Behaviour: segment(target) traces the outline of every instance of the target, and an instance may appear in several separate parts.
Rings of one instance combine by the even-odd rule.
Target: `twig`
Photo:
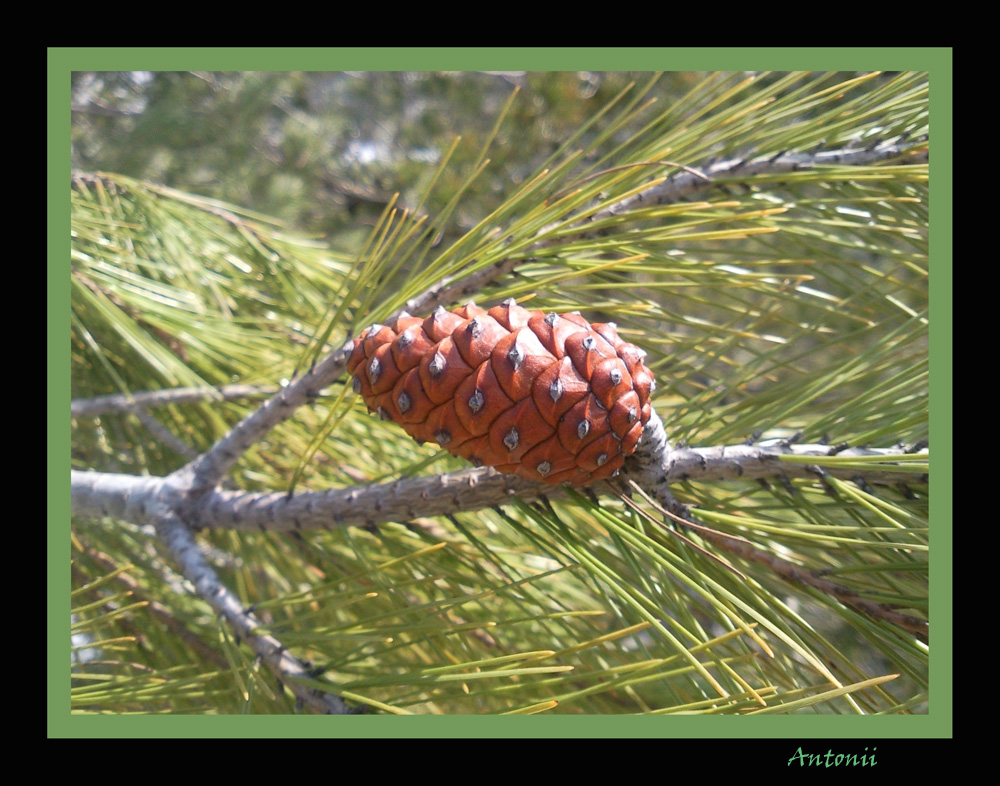
[[[298,680],[317,680],[304,663],[287,652],[279,640],[270,635],[255,632],[262,624],[221,581],[199,552],[190,529],[171,511],[162,507],[156,513],[158,534],[180,566],[183,574],[195,586],[198,596],[207,601],[227,622],[235,632],[239,640],[244,641],[286,687],[302,702],[316,711],[327,714],[355,714],[354,710],[337,695],[305,686]]]
[[[242,420],[210,449],[176,473],[178,482],[191,488],[193,492],[203,492],[219,484],[241,455],[260,440],[272,428],[292,416],[297,408],[315,399],[322,389],[333,383],[344,371],[347,359],[353,349],[353,341],[349,340],[314,366],[309,372],[271,398],[256,411]],[[407,302],[406,308],[396,312],[390,319],[394,319],[405,311],[423,312],[475,293],[489,282],[509,272],[521,260],[509,258],[461,279],[445,278],[423,293]]]
[[[195,634],[176,617],[169,608],[159,602],[148,597],[137,580],[126,572],[119,572],[114,577],[115,582],[123,585],[132,595],[135,600],[145,603],[145,610],[152,614],[203,658],[214,663],[221,669],[229,669],[229,664],[225,657],[218,651],[206,645],[202,638]],[[88,557],[100,566],[103,571],[111,572],[121,567],[111,557],[89,546],[85,546],[84,550]],[[74,566],[74,575],[78,576],[77,584],[83,585],[88,579]],[[129,620],[120,620],[119,623],[134,627]],[[76,533],[76,539],[80,539],[80,533]],[[142,637],[133,632],[137,639]],[[99,599],[95,593],[94,598]]]
[[[155,478],[87,472],[72,472],[71,477],[71,495],[73,514],[91,517],[110,516],[142,524],[151,523],[199,597],[211,605],[229,624],[240,641],[244,641],[292,693],[307,706],[319,712],[335,714],[350,714],[354,712],[339,696],[307,687],[297,680],[315,678],[304,663],[287,652],[279,640],[273,636],[255,632],[262,624],[222,582],[198,549],[190,527],[178,512],[190,498],[187,490],[169,478]]]
[[[900,612],[890,606],[861,598],[855,590],[845,587],[770,553],[760,550],[747,540],[722,533],[697,522],[686,505],[681,504],[670,491],[670,479],[691,478],[686,472],[678,472],[677,467],[688,468],[701,475],[698,479],[717,480],[725,478],[762,479],[769,468],[772,475],[779,471],[782,479],[791,477],[793,468],[801,470],[804,476],[816,475],[816,466],[781,462],[777,455],[798,454],[802,455],[843,456],[852,451],[841,446],[813,445],[797,445],[785,440],[771,447],[745,445],[695,450],[671,451],[666,445],[665,430],[654,412],[636,454],[638,460],[626,465],[630,478],[658,501],[672,518],[682,524],[693,524],[702,538],[746,560],[767,566],[771,571],[789,581],[816,589],[872,618],[886,621],[912,633],[923,641],[927,641],[928,625],[926,621]],[[857,477],[857,468],[826,468],[826,474],[833,475],[845,472]],[[873,455],[870,450],[854,449],[855,455]],[[894,471],[889,470],[884,478],[888,483]],[[684,454],[675,464],[674,454]],[[896,455],[907,455],[894,448]],[[875,455],[889,455],[881,451]]]
[[[72,512],[77,516],[118,518],[138,524],[156,524],[154,512],[160,504],[183,511],[184,518],[192,527],[276,532],[338,528],[348,526],[371,527],[391,521],[402,521],[482,509],[509,501],[512,495],[530,501],[545,493],[558,493],[560,489],[511,476],[505,476],[487,467],[426,477],[408,478],[391,483],[316,492],[301,492],[291,496],[286,492],[242,492],[214,489],[192,498],[169,479],[85,471],[71,471]]]
[[[314,366],[308,373],[279,392],[235,426],[209,450],[166,478],[145,478],[97,473],[71,473],[71,504],[75,515],[112,516],[139,523],[152,523],[194,586],[197,593],[220,612],[242,639],[246,640],[273,672],[286,682],[288,677],[309,677],[304,665],[287,653],[276,638],[251,633],[259,624],[222,583],[196,550],[189,527],[193,520],[181,518],[179,510],[197,511],[200,502],[212,493],[242,454],[260,440],[270,429],[292,416],[297,408],[319,396],[320,391],[342,375],[354,343],[349,341]],[[509,272],[519,260],[503,260],[466,278],[443,280],[407,304],[410,308],[424,310],[476,292],[488,282]],[[288,686],[303,702],[323,712],[345,713],[351,711],[339,697],[317,692],[292,681]],[[154,394],[144,404],[164,400]]]
[[[144,409],[139,409],[134,412],[135,417],[164,445],[172,449],[181,456],[189,460],[197,458],[197,451],[178,437],[174,433],[164,426],[150,413]]]
[[[296,531],[350,526],[371,527],[382,523],[479,510],[509,501],[514,496],[525,502],[561,495],[562,489],[500,474],[489,468],[478,468],[422,478],[411,478],[359,488],[301,493],[291,496],[284,492],[252,493],[214,490],[192,500],[164,480],[106,473],[74,472],[71,486],[74,514],[115,516],[139,523],[155,523],[158,519],[152,513],[160,504],[181,505],[191,526],[256,531]],[[667,482],[642,483],[643,474],[632,465],[630,475],[671,514],[694,527],[702,538],[746,560],[762,564],[789,581],[815,588],[874,618],[886,620],[927,640],[927,623],[883,605],[860,598],[856,592],[753,546],[749,541],[712,530],[691,517],[688,509],[674,498]],[[728,458],[724,465],[705,464],[700,472],[706,480],[748,479],[733,469],[742,465]],[[783,465],[775,468],[771,463],[770,474],[782,472],[800,477],[815,477],[815,471],[806,465]],[[594,487],[598,493],[617,494],[616,490],[605,483]],[[799,445],[781,449],[818,449],[830,446]],[[709,447],[703,451],[721,454],[722,449]],[[701,453],[687,448],[684,453]],[[730,475],[721,474],[728,467]]]
[[[71,401],[71,416],[75,418],[82,417],[93,417],[108,413],[119,412],[128,412],[173,404],[183,404],[211,400],[234,400],[273,395],[276,388],[247,385],[229,385],[217,388],[201,387],[174,388],[170,389],[135,393],[130,395],[118,394],[99,396],[86,399],[79,399]]]
[[[264,403],[260,408],[243,419],[207,451],[172,475],[178,484],[189,489],[194,493],[201,493],[219,484],[242,454],[260,440],[275,426],[292,416],[298,407],[318,397],[322,389],[328,386],[343,373],[347,359],[353,347],[353,342],[348,341],[339,349],[331,353],[304,375]]]
[[[817,166],[862,166],[894,159],[907,154],[914,145],[912,140],[894,139],[863,148],[847,148],[823,151],[799,152],[784,152],[752,158],[736,158],[712,163],[699,167],[696,172],[685,171],[670,176],[665,181],[618,202],[594,214],[587,220],[595,221],[621,214],[636,206],[673,204],[707,188],[723,184],[728,179],[784,174],[811,169]],[[926,150],[913,153],[910,163],[924,163],[927,159]]]
[[[791,152],[787,151],[753,158],[736,158],[713,162],[697,168],[666,162],[684,171],[673,174],[626,198],[615,202],[593,213],[573,225],[581,229],[580,234],[564,234],[559,236],[559,243],[571,242],[590,237],[589,224],[617,216],[623,216],[639,208],[672,204],[688,199],[698,193],[736,180],[784,174],[812,169],[818,166],[859,166],[882,162],[909,155],[908,164],[924,163],[929,159],[926,149],[912,149],[920,142],[901,138],[882,141],[864,148],[845,148],[823,151]],[[553,241],[545,238],[531,248],[551,245]],[[541,234],[551,227],[560,225],[560,220],[543,229]]]
[[[880,459],[898,458],[898,461],[878,461],[877,469],[865,470],[865,475],[869,482],[887,484],[902,482],[927,483],[929,479],[925,472],[906,470],[907,466],[914,467],[914,462],[909,459],[914,455],[930,456],[926,449],[916,454],[906,454],[896,448],[850,448],[837,451],[835,447],[819,444],[797,444],[761,443],[753,446],[742,444],[735,445],[672,450],[666,465],[665,476],[669,482],[687,480],[706,481],[744,479],[749,480],[780,476],[803,478],[816,475],[815,465],[782,461],[781,457],[815,457],[820,465],[824,457],[855,458],[876,457]],[[831,463],[823,467],[826,475],[852,481],[859,473],[857,467],[841,466]]]
[[[911,633],[925,644],[928,640],[929,626],[928,621],[897,611],[892,605],[879,603],[862,598],[857,591],[826,579],[815,571],[804,568],[758,548],[745,538],[726,534],[698,523],[686,506],[681,504],[667,491],[661,488],[657,494],[663,506],[661,510],[676,522],[696,530],[703,539],[728,552],[748,561],[764,565],[775,574],[793,583],[813,588],[862,613],[875,620],[883,620]]]
[[[759,549],[745,539],[736,537],[699,525],[698,533],[701,537],[719,547],[746,560],[763,565],[777,575],[793,583],[813,588],[862,613],[873,619],[886,621],[911,633],[926,644],[928,638],[929,625],[927,621],[899,612],[892,606],[867,600],[859,596],[857,591],[831,581],[810,570],[803,568],[773,554]],[[689,511],[683,514],[673,513],[672,517],[684,524],[697,523]]]

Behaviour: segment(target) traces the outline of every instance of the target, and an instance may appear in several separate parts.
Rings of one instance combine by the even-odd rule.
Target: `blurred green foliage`
[[[493,73],[469,72],[247,72],[225,73],[171,72],[105,72],[73,74],[73,167],[80,170],[117,172],[233,203],[282,219],[305,230],[354,236],[376,217],[394,192],[402,192],[404,206],[434,169],[433,165],[457,136],[463,137],[426,210],[432,213],[454,195],[467,165],[478,157],[499,111],[515,88],[523,92],[490,155],[488,171],[464,197],[467,203],[457,216],[461,229],[499,205],[543,159],[630,82],[647,80],[649,75],[593,72]],[[654,90],[663,100],[678,96],[705,75],[681,72],[662,76]]]

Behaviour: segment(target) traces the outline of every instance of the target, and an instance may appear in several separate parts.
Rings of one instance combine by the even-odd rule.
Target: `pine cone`
[[[415,440],[436,442],[456,456],[509,473],[549,483],[582,486],[614,474],[634,451],[652,411],[648,400],[655,385],[651,371],[642,363],[646,353],[618,337],[614,323],[590,324],[577,312],[562,315],[528,311],[510,299],[487,311],[471,303],[450,313],[440,307],[426,320],[402,314],[393,325],[373,325],[356,338],[347,369],[354,374],[354,390],[361,394],[370,410],[401,425]]]

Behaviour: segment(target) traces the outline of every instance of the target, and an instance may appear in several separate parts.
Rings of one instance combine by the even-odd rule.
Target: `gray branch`
[[[270,635],[256,632],[263,625],[221,581],[202,554],[187,523],[180,512],[189,496],[168,478],[143,477],[105,473],[73,471],[71,475],[71,505],[74,515],[89,517],[107,516],[129,520],[137,524],[153,524],[186,579],[194,586],[195,592],[226,620],[240,641],[246,642],[258,657],[301,702],[319,712],[329,714],[350,714],[354,712],[339,696],[304,686],[299,679],[316,679],[302,661],[288,653],[279,640]]]
[[[675,203],[705,189],[722,185],[728,180],[767,175],[779,175],[812,169],[818,166],[862,166],[883,162],[905,156],[914,142],[895,139],[881,142],[869,147],[856,149],[849,148],[811,152],[784,152],[774,155],[751,158],[737,158],[714,162],[692,171],[681,171],[669,177],[665,181],[618,202],[594,214],[589,220],[596,221],[618,215],[638,207]],[[912,155],[906,163],[925,163],[929,157],[925,150]]]
[[[859,483],[885,482],[889,483],[928,482],[928,475],[903,471],[900,466],[909,455],[930,455],[925,447],[907,449],[850,449],[845,446],[773,444],[753,447],[748,445],[670,451],[662,423],[655,412],[644,431],[642,442],[626,468],[629,478],[648,495],[659,503],[666,515],[681,523],[686,522],[697,528],[700,536],[720,548],[749,561],[764,565],[775,574],[790,582],[815,589],[872,618],[884,620],[912,633],[923,641],[927,641],[928,621],[900,612],[896,607],[862,598],[856,591],[771,553],[761,550],[748,541],[701,525],[691,515],[689,509],[675,498],[670,489],[670,482],[683,479],[722,480],[737,477],[743,479],[763,479],[771,475],[790,477],[802,470],[815,477],[846,477]],[[866,469],[862,479],[856,468],[834,467],[818,468],[823,457],[838,456],[900,458],[898,462],[879,462],[880,469],[874,472]],[[817,464],[790,464],[781,460],[782,455],[817,457]]]
[[[353,346],[353,341],[347,341],[343,346],[330,354],[308,372],[264,403],[260,408],[243,419],[207,451],[172,475],[176,482],[194,492],[201,492],[218,485],[243,453],[263,438],[272,428],[292,416],[298,407],[318,397],[321,391],[341,376]]]
[[[200,552],[189,527],[170,511],[161,509],[158,513],[157,531],[188,580],[194,584],[198,596],[208,602],[228,623],[241,641],[245,641],[268,668],[302,703],[321,713],[328,714],[354,714],[353,710],[339,696],[303,685],[299,680],[317,680],[305,663],[290,654],[278,639],[270,635],[255,632],[262,624],[221,581]]]
[[[354,342],[349,339],[338,349],[327,356],[302,377],[271,398],[256,411],[239,422],[231,431],[204,454],[175,473],[179,482],[195,491],[203,491],[218,485],[243,453],[263,438],[265,434],[277,425],[292,416],[297,408],[318,397],[321,390],[336,381],[343,373]],[[430,312],[436,307],[473,294],[488,283],[512,270],[519,260],[510,258],[458,280],[447,278],[407,303],[407,308],[396,312],[390,320],[411,309],[418,313]]]
[[[246,492],[214,490],[192,499],[156,485],[156,479],[92,472],[73,472],[72,501],[74,514],[111,516],[141,523],[155,523],[146,512],[151,501],[165,496],[170,504],[181,505],[185,520],[195,527],[261,531],[332,529],[347,526],[370,527],[393,521],[399,522],[484,509],[518,498],[530,502],[543,496],[559,497],[563,489],[501,474],[490,468],[474,468],[446,474],[402,479],[389,483],[317,492]],[[766,445],[744,445],[638,452],[626,463],[627,475],[654,497],[661,495],[660,488],[682,480],[709,482],[751,480],[771,478],[818,478],[817,465],[784,462],[780,456],[815,456],[818,462],[834,453],[839,456],[900,458],[863,475],[868,484],[925,483],[927,476],[900,468],[909,455],[900,449],[843,449],[819,444]],[[826,466],[823,471],[830,476],[853,481],[860,474],[856,468]],[[592,489],[599,494],[617,494],[615,487],[601,483]],[[654,436],[647,436],[639,448],[654,442]],[[655,424],[646,434],[656,434]]]
[[[76,399],[71,402],[71,416],[75,418],[80,417],[95,417],[106,413],[121,412],[132,412],[172,404],[183,404],[211,400],[233,400],[272,395],[276,389],[247,385],[230,385],[217,388],[207,387],[189,387],[136,393],[131,395],[118,394],[99,396],[86,399]]]
[[[301,701],[319,711],[340,714],[351,711],[339,697],[306,688],[293,679],[309,676],[305,665],[285,651],[284,646],[272,636],[253,633],[260,624],[214,573],[198,552],[189,526],[205,519],[197,514],[219,493],[217,487],[241,455],[275,426],[292,416],[298,407],[320,396],[320,391],[341,377],[354,343],[349,340],[313,367],[308,373],[273,396],[257,410],[242,420],[211,448],[165,479],[78,471],[71,472],[71,506],[75,516],[114,517],[138,523],[152,523],[201,598],[212,605]],[[513,269],[518,259],[506,260],[459,280],[445,279],[406,305],[426,311],[472,293]],[[207,392],[199,390],[177,394],[176,390],[140,395],[140,400],[108,397],[89,408],[81,403],[73,415],[93,414],[111,407],[130,408],[203,399]],[[221,390],[211,397],[226,398]]]
[[[825,475],[846,480],[854,480],[861,475],[871,484],[928,483],[928,474],[907,468],[913,456],[930,456],[927,448],[909,452],[902,448],[852,448],[845,445],[811,444],[797,444],[781,440],[772,440],[753,445],[743,444],[697,448],[669,448],[661,420],[654,412],[644,432],[643,440],[627,465],[628,474],[650,493],[659,486],[687,480],[700,481],[755,480],[780,477],[791,478],[816,478]],[[866,468],[862,473],[856,467],[840,466],[822,459],[833,457],[843,458],[877,457],[884,460],[899,457],[897,461],[880,461],[876,470]],[[784,461],[781,457],[816,458],[812,464]]]
[[[194,460],[197,456],[196,450],[178,437],[171,431],[157,420],[152,414],[145,409],[137,409],[133,415],[147,428],[160,443],[172,449],[181,456],[189,460]]]

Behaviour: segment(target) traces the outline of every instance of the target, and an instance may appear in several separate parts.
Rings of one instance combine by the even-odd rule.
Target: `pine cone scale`
[[[428,398],[437,405],[453,398],[458,387],[474,370],[465,363],[450,336],[445,336],[433,349],[426,352],[418,367],[421,384]]]
[[[515,403],[506,396],[495,375],[491,363],[487,361],[482,364],[463,381],[456,391],[454,402],[456,413],[463,426],[474,436],[481,436],[489,431],[490,427],[500,414],[510,409]]]
[[[590,385],[576,370],[569,358],[564,356],[558,363],[551,364],[536,380],[533,386],[532,395],[534,403],[542,417],[553,427],[557,426],[560,419],[571,407],[590,392]]]
[[[491,360],[496,376],[506,395],[514,401],[518,401],[530,395],[534,380],[550,366],[557,359],[546,350],[530,328],[525,327],[509,334],[498,342],[492,352]]]

